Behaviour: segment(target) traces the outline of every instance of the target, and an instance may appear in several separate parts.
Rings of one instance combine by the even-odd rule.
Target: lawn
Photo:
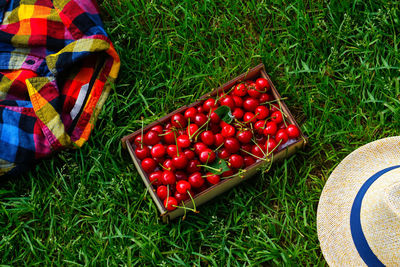
[[[105,27],[121,58],[122,65],[118,80],[109,97],[88,143],[81,150],[66,151],[39,163],[29,172],[17,179],[2,181],[0,189],[0,257],[3,264],[16,266],[23,265],[103,266],[108,265],[200,265],[204,266],[269,265],[326,265],[320,250],[316,230],[316,213],[319,196],[330,173],[343,158],[356,148],[372,140],[400,134],[400,55],[399,51],[400,5],[394,1],[255,1],[188,1],[104,0],[100,5]],[[160,222],[157,211],[126,151],[122,149],[119,139],[141,127],[141,116],[147,124],[183,105],[191,103],[200,96],[261,62],[265,63],[268,73],[309,139],[306,149],[274,166],[267,172],[260,172],[251,179],[201,207],[199,214],[191,214],[183,221],[178,219],[169,225]]]

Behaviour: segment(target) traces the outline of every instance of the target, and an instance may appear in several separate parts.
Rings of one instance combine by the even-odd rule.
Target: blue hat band
[[[372,184],[379,178],[384,174],[392,170],[400,167],[400,165],[389,167],[376,173],[369,178],[362,186],[356,196],[352,206],[350,217],[350,227],[353,241],[358,252],[360,256],[363,260],[368,266],[385,266],[372,251],[368,243],[362,230],[360,214],[361,210],[362,201],[366,193]]]

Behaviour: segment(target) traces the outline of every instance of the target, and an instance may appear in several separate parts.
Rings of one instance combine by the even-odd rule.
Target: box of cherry
[[[198,212],[197,207],[205,202],[222,193],[255,174],[261,168],[267,168],[275,161],[289,156],[304,146],[307,140],[265,71],[264,65],[261,64],[200,98],[197,102],[179,109],[123,138],[122,143],[128,150],[136,167],[160,212],[162,219],[166,222],[182,215],[186,216],[188,211]]]

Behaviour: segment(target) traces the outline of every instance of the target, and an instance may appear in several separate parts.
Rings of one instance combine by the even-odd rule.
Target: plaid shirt
[[[18,173],[35,161],[61,149],[81,146],[87,141],[97,116],[108,95],[111,84],[116,78],[120,67],[119,58],[104,30],[94,0],[0,0],[0,165],[0,175]]]

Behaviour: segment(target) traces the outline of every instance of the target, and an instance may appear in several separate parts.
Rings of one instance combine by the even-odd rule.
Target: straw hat
[[[318,236],[323,254],[327,262],[331,266],[400,266],[400,136],[387,138],[375,141],[359,148],[346,157],[331,174],[324,188],[319,202],[317,214],[317,224]]]

